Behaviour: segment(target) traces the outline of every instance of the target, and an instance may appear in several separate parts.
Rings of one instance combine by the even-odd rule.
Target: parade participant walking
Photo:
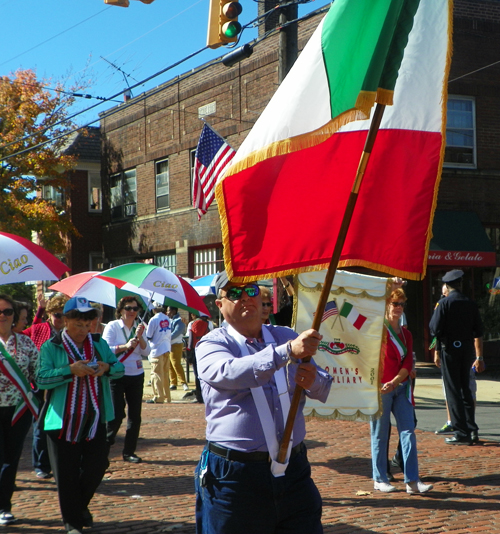
[[[23,400],[23,395],[20,388],[24,388],[26,394],[31,394],[30,382],[34,382],[39,353],[33,341],[26,336],[17,334],[13,330],[13,325],[18,319],[14,301],[9,295],[0,294],[0,343],[3,348],[1,356],[0,389],[0,525],[6,525],[14,522],[15,518],[11,511],[11,503],[19,460],[21,456],[24,440],[31,424],[32,414]],[[17,409],[21,406],[22,410],[16,414]]]
[[[171,319],[171,339],[170,366],[169,372],[170,376],[170,390],[176,390],[179,383],[186,392],[189,388],[187,384],[184,370],[182,366],[182,355],[184,347],[183,340],[183,336],[186,330],[186,326],[183,322],[177,308],[169,306],[167,312],[168,317]]]
[[[169,355],[171,343],[170,319],[165,313],[166,309],[161,302],[155,302],[153,310],[154,315],[149,322],[146,333],[148,339],[151,347],[151,351],[148,358],[151,365],[151,384],[153,392],[153,398],[146,401],[146,403],[163,403],[164,401],[171,402],[171,395],[169,387]]]
[[[430,329],[431,335],[436,337],[437,341],[436,347],[439,352],[435,355],[435,364],[442,369],[443,380],[454,436],[449,438],[445,438],[445,443],[453,445],[472,445],[472,432],[477,435],[478,429],[475,419],[474,399],[470,387],[470,370],[473,364],[478,373],[484,371],[483,350],[483,326],[477,305],[462,293],[462,284],[463,270],[452,270],[445,274],[442,279],[445,286],[443,293],[448,292],[448,296],[438,302],[430,322]]]
[[[144,374],[142,356],[149,356],[150,346],[145,336],[145,325],[137,319],[138,313],[141,309],[135,297],[129,296],[122,298],[119,302],[115,313],[117,320],[111,322],[106,325],[103,335],[104,340],[108,343],[111,349],[117,356],[118,360],[124,364],[125,370],[124,376],[112,382],[111,387],[115,412],[115,419],[107,424],[107,437],[108,445],[112,446],[125,415],[125,404],[128,408],[127,419],[127,426],[122,454],[124,461],[138,463],[142,461],[135,453],[140,430],[144,381]]]
[[[382,416],[370,423],[371,431],[372,469],[375,489],[386,493],[395,491],[396,487],[389,483],[387,475],[387,456],[391,411],[395,417],[401,443],[403,467],[407,494],[424,493],[432,489],[432,485],[424,484],[419,477],[417,449],[415,431],[415,417],[411,397],[408,393],[410,387],[409,376],[413,367],[412,349],[413,345],[412,335],[406,328],[401,326],[400,321],[406,301],[406,296],[403,289],[399,288],[392,291],[387,305],[385,323],[387,331],[387,342],[383,359],[383,370],[381,378],[382,410]]]
[[[299,335],[288,328],[262,324],[262,304],[258,286],[254,284],[239,285],[230,282],[224,270],[215,281],[217,304],[225,319],[226,325],[207,334],[196,346],[196,355],[207,420],[207,443],[195,472],[197,534],[274,534],[280,532],[303,534],[319,534],[323,532],[321,523],[322,503],[319,493],[311,477],[306,448],[303,442],[305,435],[305,423],[302,411],[306,396],[326,402],[332,381],[331,377],[312,362],[300,363],[301,358],[315,354],[322,336],[315,330],[308,330]],[[286,416],[296,383],[305,388],[294,425],[288,466],[277,462],[278,442],[282,437]]]
[[[83,527],[92,527],[93,520],[88,506],[109,465],[106,443],[106,422],[114,418],[113,406],[109,384],[109,378],[120,378],[123,374],[123,365],[119,362],[99,334],[90,334],[91,323],[98,313],[84,297],[73,297],[66,303],[63,311],[65,327],[63,331],[42,346],[37,381],[38,388],[50,390],[41,422],[47,435],[50,460],[56,480],[62,517],[66,531],[71,534],[80,534]]]
[[[62,331],[64,326],[63,309],[64,305],[68,301],[68,297],[60,294],[53,297],[47,302],[44,298],[42,294],[38,294],[38,300],[39,304],[33,324],[22,332],[31,338],[39,350],[44,343]],[[44,479],[50,478],[52,469],[50,463],[47,447],[47,438],[43,429],[40,428],[37,421],[33,421],[33,430],[32,457],[33,467],[37,478]],[[42,405],[44,401],[44,391],[37,391],[37,397]],[[47,321],[41,322],[45,312],[47,315]]]

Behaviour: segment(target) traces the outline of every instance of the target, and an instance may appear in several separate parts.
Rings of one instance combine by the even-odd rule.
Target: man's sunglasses
[[[267,307],[271,308],[273,304],[270,302],[264,302],[266,303],[262,303],[262,305],[263,307]]]
[[[240,299],[244,290],[249,297],[255,297],[259,295],[259,290],[258,285],[250,284],[244,287],[233,287],[228,290],[223,298],[226,298],[231,301],[236,301]]]
[[[0,315],[11,316],[14,314],[14,310],[13,308],[9,308],[9,309],[0,310]]]
[[[58,319],[62,318],[63,317],[63,313],[58,312],[56,313],[52,313],[52,316]]]
[[[394,307],[400,307],[404,308],[405,307],[405,303],[403,302],[397,302],[396,301],[389,303]]]
[[[138,306],[126,306],[125,305],[124,310],[128,311],[132,311],[136,312],[140,310],[141,308]]]

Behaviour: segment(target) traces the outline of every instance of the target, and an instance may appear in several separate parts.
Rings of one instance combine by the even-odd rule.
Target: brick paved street
[[[500,533],[500,442],[486,441],[472,447],[445,446],[442,438],[430,432],[417,431],[421,475],[424,481],[434,483],[434,491],[424,496],[411,496],[405,493],[401,473],[395,472],[398,491],[387,495],[372,490],[369,428],[367,423],[314,420],[308,423],[308,445],[313,474],[324,500],[323,522],[326,534],[411,533]],[[90,506],[95,522],[95,527],[87,532],[103,534],[175,532],[179,534],[194,534],[194,520],[193,472],[204,442],[204,406],[197,404],[175,402],[168,405],[143,404],[143,425],[137,453],[144,459],[139,465],[126,464],[121,460],[122,428],[117,443],[112,450],[110,468]],[[30,443],[27,439],[17,483],[20,490],[15,493],[13,512],[19,519],[17,524],[1,528],[0,532],[42,534],[62,531],[54,480],[36,480],[31,468]],[[181,399],[184,393],[177,391],[174,398]]]

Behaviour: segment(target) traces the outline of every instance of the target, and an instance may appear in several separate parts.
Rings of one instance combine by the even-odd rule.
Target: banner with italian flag
[[[321,332],[323,337],[314,358],[315,362],[332,376],[333,380],[331,391],[325,404],[315,400],[307,399],[304,414],[310,416],[352,420],[356,419],[367,420],[375,419],[381,414],[380,379],[380,357],[385,335],[384,320],[387,293],[392,286],[389,278],[371,276],[337,270],[328,298],[335,301],[341,312],[326,319],[322,326]],[[312,315],[317,307],[325,277],[326,270],[299,274],[296,278],[296,302],[294,302],[294,323],[296,332],[300,332],[310,328]],[[355,314],[357,319],[351,324]]]
[[[392,105],[386,109],[365,175],[341,257],[340,266],[362,266],[412,279],[421,279],[424,275],[444,149],[447,82],[451,50],[452,0],[335,0],[288,75],[242,144],[216,191],[222,226],[226,270],[235,281],[247,281],[327,268],[329,264],[370,124],[369,116],[373,101]]]

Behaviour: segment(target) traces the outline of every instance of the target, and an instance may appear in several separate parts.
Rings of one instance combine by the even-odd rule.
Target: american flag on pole
[[[197,147],[195,157],[195,164],[193,184],[193,205],[198,211],[198,219],[207,212],[208,208],[213,200],[215,193],[215,186],[219,178],[224,172],[236,153],[222,137],[217,133],[205,122]]]
[[[335,301],[333,300],[326,303],[325,310],[322,317],[321,322],[323,322],[328,318],[335,315],[338,315],[338,308]],[[315,313],[312,314],[315,315]]]

